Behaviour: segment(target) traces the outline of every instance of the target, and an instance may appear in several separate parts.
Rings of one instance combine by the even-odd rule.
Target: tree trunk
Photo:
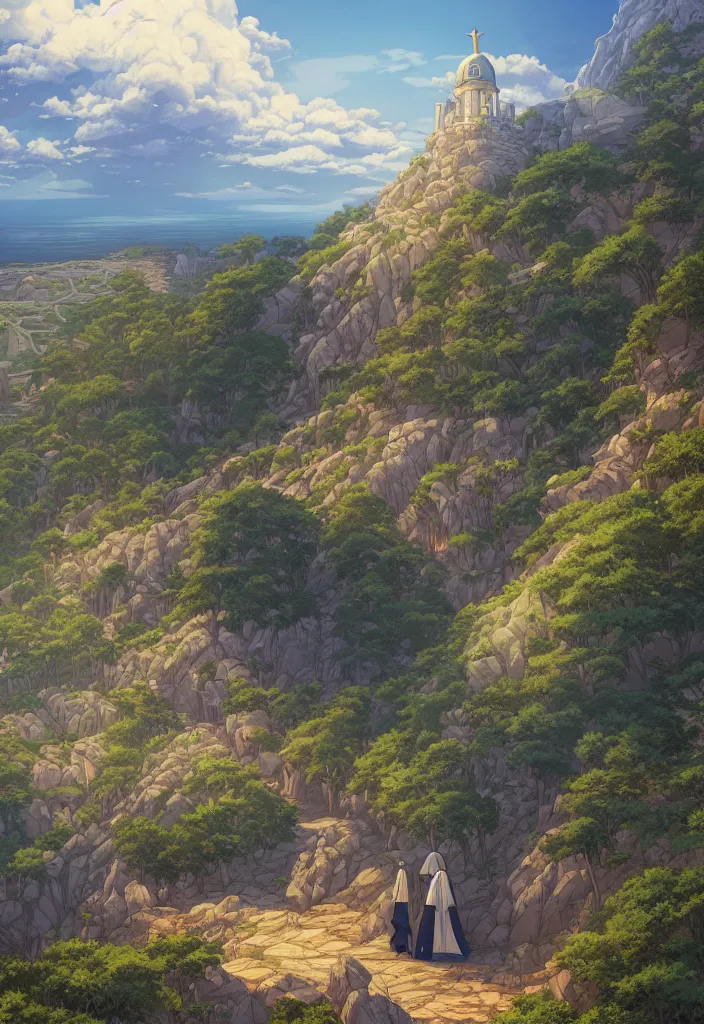
[[[601,905],[601,899],[600,892],[593,865],[589,853],[584,854],[594,896],[594,909],[598,911]]]
[[[478,831],[478,836],[480,851],[480,857],[481,865],[484,866],[487,860],[486,841],[486,834],[484,829],[480,827]]]

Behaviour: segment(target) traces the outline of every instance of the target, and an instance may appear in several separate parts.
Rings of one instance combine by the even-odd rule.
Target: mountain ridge
[[[701,136],[701,69],[676,36],[646,39],[636,55],[660,89],[656,101],[685,122],[662,134],[663,107],[638,106],[639,145],[613,153],[581,138],[530,152],[540,136],[528,115],[524,126],[499,130],[478,123],[429,138],[428,148],[356,223],[321,229],[293,278],[279,263],[232,270],[214,281],[174,326],[156,301],[125,278],[124,297],[103,300],[77,332],[50,352],[46,419],[26,455],[33,486],[60,489],[86,458],[104,495],[81,489],[45,539],[41,583],[23,561],[3,593],[6,699],[16,703],[2,721],[9,751],[31,774],[18,799],[26,840],[40,841],[59,825],[75,831],[59,846],[27,847],[15,855],[0,908],[5,948],[36,955],[48,938],[139,944],[186,932],[224,945],[225,963],[197,981],[198,996],[237,1021],[263,1024],[277,997],[312,1001],[325,992],[344,1020],[487,1020],[521,993],[531,998],[546,988],[564,1004],[565,1021],[608,1002],[628,1014],[628,996],[595,986],[574,945],[655,868],[673,891],[702,866],[697,720],[704,623],[697,586],[704,324],[697,292],[701,279],[698,156]],[[448,995],[445,975],[383,967],[394,868],[401,857],[414,872],[432,846],[442,846],[477,958]],[[160,386],[180,444],[206,450],[189,477],[159,479],[157,454],[149,454],[142,486],[107,484],[109,467],[77,449]],[[201,844],[212,813],[226,814],[231,793],[266,802],[273,831],[236,846],[224,825],[207,842],[222,843],[223,855],[209,860]],[[128,335],[129,398],[104,371],[84,394],[79,360],[101,359],[118,372],[126,307],[133,300],[149,310],[146,326]],[[215,345],[201,353],[210,375],[195,379],[173,411],[170,366],[188,358],[189,347],[208,335]],[[68,621],[79,639],[59,661],[48,623]],[[239,354],[230,391],[216,390],[226,359]],[[608,102],[635,110],[639,80]],[[273,827],[295,802],[302,816],[297,830]],[[257,414],[215,445],[248,401]],[[674,104],[669,66],[682,60]],[[184,337],[186,356],[173,356],[171,337]],[[282,431],[270,418],[275,407],[288,422]]]

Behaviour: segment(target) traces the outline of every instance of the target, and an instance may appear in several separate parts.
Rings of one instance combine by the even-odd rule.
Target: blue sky
[[[434,103],[448,94],[453,71],[472,45],[465,35],[477,24],[483,33],[482,49],[494,57],[503,97],[523,106],[560,95],[592,51],[595,37],[609,30],[618,0],[495,0],[490,4],[463,5],[439,0],[241,0],[71,0],[0,0],[0,199],[108,205],[113,212],[164,207],[184,209],[219,203],[224,211],[248,210],[260,218],[277,217],[277,211],[324,213],[344,202],[362,202],[395,176],[430,131]]]

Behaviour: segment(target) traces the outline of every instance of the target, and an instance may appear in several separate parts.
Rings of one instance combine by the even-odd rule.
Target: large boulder
[[[371,995],[369,989],[372,982],[372,975],[360,962],[351,957],[340,957],[331,972],[328,984],[328,995],[333,1006],[345,1024],[412,1024],[412,1018],[399,1005],[382,995]]]

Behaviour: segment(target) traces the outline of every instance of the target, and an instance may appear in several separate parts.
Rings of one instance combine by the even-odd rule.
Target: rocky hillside
[[[321,226],[295,267],[284,258],[229,269],[194,300],[155,297],[128,276],[114,299],[100,300],[49,348],[34,415],[2,429],[0,467],[8,495],[2,569],[2,719],[0,943],[4,952],[33,957],[56,939],[138,946],[186,935],[219,945],[217,957],[179,997],[233,1021],[265,1022],[277,998],[328,999],[344,1020],[488,1021],[521,993],[531,1021],[693,1022],[703,970],[695,952],[704,884],[701,719],[704,600],[701,584],[704,435],[702,202],[703,38],[691,21],[655,27],[662,5],[625,3],[589,74],[609,76],[610,94],[584,89],[499,131],[479,122],[438,133],[371,210],[349,211]],[[445,970],[389,959],[390,887],[400,858],[414,874],[433,846],[444,852],[474,955],[469,966]]]
[[[611,89],[620,77],[632,64],[634,44],[646,33],[662,23],[670,23],[675,31],[681,32],[692,24],[702,21],[702,7],[698,0],[655,0],[645,3],[640,0],[625,0],[621,3],[609,32],[596,41],[595,53],[590,62],[581,69],[576,81],[576,86],[606,90]]]

